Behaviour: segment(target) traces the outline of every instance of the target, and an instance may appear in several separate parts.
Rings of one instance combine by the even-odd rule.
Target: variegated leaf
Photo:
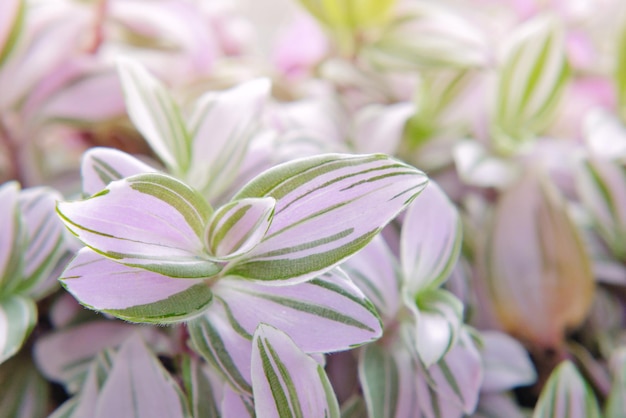
[[[284,163],[266,171],[253,179],[236,195],[235,199],[255,197],[273,197],[277,202],[272,223],[263,240],[253,250],[240,260],[227,268],[228,273],[245,278],[267,281],[275,281],[279,284],[302,282],[323,273],[346,259],[369,243],[377,233],[415,198],[428,182],[426,176],[417,169],[381,154],[366,155],[325,154]]]
[[[420,400],[416,396],[416,376],[417,368],[414,360],[408,350],[400,344],[389,347],[385,347],[378,344],[371,344],[363,348],[359,362],[359,377],[368,412],[368,416],[373,417],[398,418],[417,416]]]
[[[527,21],[514,32],[510,40],[503,66],[500,70],[496,99],[494,122],[494,143],[502,152],[510,152],[518,149],[520,143],[531,139],[547,126],[550,122],[568,79],[569,69],[566,58],[565,32],[562,23],[552,16],[541,15]]]
[[[207,278],[219,272],[220,267],[210,261],[203,244],[203,235],[206,223],[212,213],[211,207],[195,190],[170,176],[157,173],[145,173],[110,183],[106,189],[86,200],[73,202],[62,202],[58,204],[58,212],[68,228],[88,246],[108,257],[129,266],[138,267],[171,277],[186,278]]]
[[[585,207],[590,213],[597,231],[615,256],[621,260],[626,260],[626,174],[623,165],[618,162],[604,158],[591,157],[580,160],[577,172],[577,191]]]
[[[8,182],[0,187],[0,201],[3,203],[0,206],[0,237],[0,296],[13,293],[13,290],[21,283],[22,273],[23,254],[26,238],[18,203],[19,201],[20,187],[17,182]]]
[[[419,198],[412,202],[407,211],[403,222],[400,245],[400,255],[407,291],[414,295],[423,290],[437,288],[448,278],[457,260],[460,253],[462,238],[462,229],[460,217],[456,208],[436,183],[430,182]]]
[[[134,335],[123,344],[116,355],[113,366],[99,395],[95,410],[94,418],[127,417],[151,417],[166,416],[170,418],[191,418],[186,401],[178,385],[169,373],[147,347],[139,335]]]
[[[113,181],[120,180],[137,174],[156,171],[157,170],[128,154],[113,148],[96,147],[90,149],[83,154],[81,165],[82,186],[83,192],[87,195],[92,195],[104,189]]]
[[[188,183],[199,190],[211,201],[227,190],[235,179],[248,149],[248,145],[252,136],[256,130],[263,106],[268,97],[271,85],[268,79],[257,79],[223,92],[209,92],[199,99],[189,120],[189,128],[191,139],[191,162],[185,178]]]
[[[407,306],[411,309],[414,315],[416,324],[415,339],[416,349],[421,361],[427,368],[439,361],[455,344],[462,324],[463,312],[463,304],[451,293],[443,289],[431,289],[418,294],[416,299],[417,305],[414,309],[415,303],[411,304],[409,297],[405,296]]]
[[[20,37],[23,26],[24,18],[26,7],[26,2],[22,0],[5,0],[0,5],[0,68],[13,49]]]
[[[155,327],[133,325],[119,321],[101,320],[82,323],[73,327],[47,334],[37,339],[34,349],[34,356],[38,369],[49,380],[57,382],[63,385],[67,393],[74,394],[84,387],[86,377],[93,362],[98,360],[100,353],[108,352],[122,344],[134,333],[139,331],[144,339],[154,351],[161,353],[170,353],[172,342]]]
[[[338,30],[363,28],[368,27],[384,22],[396,1],[393,0],[342,0],[338,1],[320,0],[300,0],[300,2],[309,12],[325,25],[333,29]]]
[[[543,388],[538,401],[534,409],[533,418],[600,418],[601,415],[597,400],[592,389],[577,370],[573,363],[567,360],[557,366],[553,371],[548,380]]]
[[[612,383],[610,392],[605,405],[605,416],[608,418],[616,418],[626,416],[626,348],[622,346],[616,350],[611,356],[609,364],[609,370],[611,370],[612,376]]]
[[[252,392],[252,386],[250,374],[251,335],[234,329],[229,320],[230,313],[227,307],[218,299],[210,305],[205,314],[187,323],[188,328],[194,350],[201,354],[225,379],[236,392],[250,396]]]
[[[209,222],[205,233],[206,247],[211,255],[221,260],[226,260],[238,257],[252,250],[264,237],[271,223],[276,202],[273,198],[248,198],[231,202],[219,208],[213,215]]]
[[[267,286],[240,280],[222,280],[212,287],[216,296],[223,304],[228,313],[231,326],[243,336],[250,339],[259,323],[263,322],[280,329],[288,334],[302,350],[308,353],[315,353],[341,351],[371,342],[382,336],[382,326],[375,309],[361,292],[341,270],[335,269],[325,274],[307,282],[291,286]]]
[[[359,395],[354,395],[350,398],[341,404],[341,418],[361,418],[367,416],[367,408],[364,399]]]
[[[139,64],[129,59],[118,59],[118,69],[125,97],[128,114],[133,123],[141,133],[157,155],[174,174],[181,175],[188,169],[191,157],[190,136],[179,108],[162,83]]]
[[[462,329],[456,345],[440,360],[435,364],[423,371],[429,384],[435,391],[439,404],[450,403],[466,414],[470,414],[476,409],[483,380],[483,369],[480,355],[467,330]],[[433,411],[437,409],[433,404],[432,406]]]
[[[32,299],[16,295],[12,295],[0,300],[0,364],[17,353],[33,329],[37,320],[37,307]]]
[[[323,417],[334,418],[340,418],[339,406],[332,387],[322,366],[302,351],[287,334],[274,327],[261,323],[254,334],[251,367],[255,410],[258,418],[288,418],[292,417],[313,418]]]
[[[50,387],[49,382],[44,380],[30,360],[29,356],[25,352],[25,356],[21,354],[0,365],[0,416],[14,418],[39,418],[47,415],[47,404],[44,400],[48,400]]]
[[[28,292],[50,276],[68,250],[65,241],[65,230],[63,224],[55,214],[55,205],[62,197],[59,193],[51,189],[43,187],[25,189],[20,193],[19,201],[25,228],[28,238],[28,243],[23,258],[28,261],[23,267],[22,280],[14,292]]]
[[[395,258],[385,242],[384,238],[379,235],[372,240],[368,245],[342,264],[342,268],[347,272],[354,283],[362,290],[365,295],[374,305],[380,314],[384,322],[388,320],[392,321],[401,307],[400,293],[401,279]]]
[[[101,311],[132,322],[161,323],[178,322],[196,316],[208,306],[213,296],[210,287],[201,279],[180,280],[150,271],[124,265],[104,257],[88,248],[83,248],[65,270],[59,279],[65,288],[82,304],[91,309]]]
[[[182,372],[184,385],[188,398],[192,416],[206,418],[221,418],[220,405],[223,394],[222,390],[223,383],[207,369],[206,363],[202,363],[195,357],[185,356],[183,360]]]
[[[404,102],[386,106],[382,105],[371,105],[364,108],[356,114],[355,125],[354,145],[357,152],[362,153],[371,153],[378,152],[392,155],[395,154],[402,138],[404,127],[408,119],[415,111],[415,107],[412,103]]]

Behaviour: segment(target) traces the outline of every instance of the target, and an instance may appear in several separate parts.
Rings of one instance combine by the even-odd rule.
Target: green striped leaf
[[[192,140],[191,144],[192,148],[190,166],[184,177],[185,181],[200,191],[210,201],[214,201],[226,193],[231,194],[232,184],[239,172],[240,167],[247,153],[250,141],[259,128],[259,122],[265,102],[270,94],[271,84],[268,79],[256,79],[222,92],[208,92],[198,99],[188,122],[189,129]]]
[[[558,365],[554,370],[543,388],[538,401],[534,409],[533,418],[600,418],[601,415],[598,403],[593,390],[570,361],[566,360]]]
[[[11,294],[16,287],[20,285],[22,274],[23,253],[26,243],[26,231],[22,224],[22,220],[19,208],[19,203],[20,185],[16,182],[8,182],[0,187],[0,201],[3,203],[0,206],[0,238],[0,296]]]
[[[342,29],[346,28],[351,29],[361,28],[379,24],[385,21],[389,14],[396,0],[300,0],[301,4],[314,16],[321,22],[331,28]]]
[[[62,199],[61,195],[53,189],[42,187],[25,189],[20,193],[19,201],[28,243],[23,256],[28,262],[24,265],[21,282],[14,292],[28,293],[34,297],[43,297],[58,287],[55,276],[51,284],[51,276],[63,257],[68,256],[68,247],[65,237],[65,229],[62,223],[55,213],[56,202]]]
[[[37,320],[37,307],[33,300],[22,296],[14,295],[0,300],[0,364],[17,353],[33,329]]]
[[[118,70],[125,98],[128,115],[133,123],[151,147],[173,174],[180,175],[185,173],[189,166],[191,157],[190,135],[186,128],[184,119],[178,106],[161,82],[138,63],[129,59],[118,59]]]
[[[302,352],[289,336],[278,329],[261,323],[255,332],[252,343],[253,347],[251,366],[254,400],[257,417],[269,418],[273,417],[288,418],[294,417],[305,418],[316,418],[321,417],[340,418],[339,406],[332,387],[322,366],[309,356]]]
[[[493,130],[495,145],[501,151],[507,153],[517,150],[520,144],[533,138],[549,125],[554,114],[569,76],[569,68],[566,57],[565,33],[561,23],[553,16],[542,15],[525,22],[511,36],[503,65],[500,69],[496,95],[495,113],[493,119]]]
[[[224,394],[222,400],[221,407],[222,417],[227,418],[258,418],[255,413],[254,404],[252,396],[247,394],[242,394],[235,391],[226,384],[223,389]]]
[[[205,278],[217,274],[221,268],[211,261],[204,248],[203,237],[205,226],[212,213],[212,208],[195,190],[170,176],[157,173],[145,173],[110,183],[106,189],[88,199],[75,202],[60,202],[56,209],[68,228],[89,247],[109,258],[129,266],[137,267],[171,277],[184,278]]]
[[[83,193],[87,195],[92,195],[106,188],[109,183],[137,174],[148,172],[155,172],[156,170],[139,160],[124,152],[112,148],[94,147],[83,154],[81,165],[81,172]]]
[[[49,382],[43,379],[30,359],[28,353],[24,353],[19,355],[0,365],[0,416],[9,418],[40,418],[45,416],[48,412],[48,406],[46,401],[49,397]]]
[[[369,416],[374,417],[386,417],[391,418],[403,416],[397,413],[410,412],[399,404],[399,397],[407,398],[404,394],[413,395],[413,384],[409,382],[408,386],[401,387],[401,379],[400,375],[410,362],[399,364],[407,360],[407,356],[402,356],[402,351],[396,350],[391,353],[377,344],[370,344],[363,349],[359,364],[359,376]],[[409,367],[408,371],[414,371],[414,367]]]
[[[616,350],[611,356],[609,363],[609,369],[612,375],[612,382],[611,389],[605,404],[605,416],[608,418],[617,418],[626,416],[626,348],[622,346]]]
[[[231,202],[218,209],[213,215],[207,226],[205,234],[207,248],[212,255],[221,260],[226,260],[240,256],[252,250],[264,237],[270,225],[273,215],[276,202],[273,198],[248,198]]]
[[[152,417],[165,416],[171,418],[191,418],[185,398],[180,388],[173,378],[148,348],[138,335],[133,335],[120,348],[115,357],[113,366],[99,394],[95,409],[94,418],[127,417]]]
[[[624,121],[626,114],[626,25],[622,24],[620,29],[617,32],[618,37],[614,51],[616,55],[615,59],[614,74],[615,81],[620,114],[620,115]]]
[[[225,270],[229,274],[250,279],[287,283],[302,282],[323,273],[346,259],[367,245],[379,231],[413,200],[427,184],[427,177],[415,168],[381,154],[361,155],[325,154],[284,163],[264,172],[252,180],[236,195],[235,199],[271,197],[277,201],[271,225],[262,241],[250,252]]]
[[[184,385],[191,411],[192,417],[213,418],[220,418],[220,403],[222,382],[215,377],[211,375],[211,371],[207,370],[206,363],[201,363],[196,357],[185,356],[183,359],[182,372]]]
[[[23,26],[26,7],[26,2],[22,0],[5,0],[0,5],[0,68],[13,50],[21,34]]]
[[[106,258],[87,248],[82,248],[65,270],[59,279],[65,288],[82,304],[88,308],[104,312],[128,321],[146,323],[168,323],[179,322],[196,316],[210,304],[213,294],[209,286],[201,279],[180,280],[142,269],[129,267]]]

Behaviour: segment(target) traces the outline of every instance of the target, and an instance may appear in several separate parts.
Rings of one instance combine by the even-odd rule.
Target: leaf
[[[138,268],[129,267],[106,258],[87,248],[82,248],[59,278],[65,288],[82,304],[91,309],[102,311],[131,322],[166,323],[178,322],[197,315],[209,305],[213,297],[210,287],[200,279],[194,280],[176,279]]]
[[[222,393],[221,388],[222,385],[210,373],[206,368],[206,364],[201,363],[196,357],[186,356],[183,359],[182,373],[185,390],[187,394],[192,416],[200,418],[220,418],[220,401]]]
[[[416,397],[416,375],[417,371],[415,363],[407,349],[399,343],[389,347],[384,347],[378,344],[371,344],[363,348],[359,361],[359,378],[368,410],[368,416],[372,417],[401,418],[415,415],[422,400]]]
[[[130,119],[151,147],[173,174],[180,175],[185,173],[189,166],[191,156],[190,135],[186,128],[180,109],[161,82],[138,63],[129,59],[118,59],[118,70],[124,93],[127,109]]]
[[[423,290],[437,288],[447,279],[455,265],[460,253],[462,238],[462,227],[460,218],[456,208],[436,183],[430,182],[419,198],[412,202],[407,211],[403,223],[400,244],[400,257],[405,280],[405,285],[409,293],[414,295]]]
[[[402,139],[403,130],[408,119],[415,111],[415,106],[411,103],[406,102],[389,105],[369,105],[357,113],[355,120],[355,127],[354,144],[357,152],[362,153],[368,153],[379,152],[389,154],[395,154]]]
[[[234,330],[229,320],[229,314],[225,307],[217,297],[203,315],[188,322],[188,329],[193,349],[199,353],[213,368],[219,372],[234,390],[238,393],[252,395],[252,386],[250,374],[251,335],[242,335]]]
[[[493,187],[499,189],[505,189],[513,183],[519,176],[519,167],[508,159],[499,157],[495,155],[490,155],[488,150],[481,144],[473,140],[461,140],[453,149],[453,156],[456,170],[461,180],[468,185],[480,187]]]
[[[605,406],[605,416],[608,418],[618,418],[626,415],[626,349],[622,346],[614,351],[610,358],[609,369],[612,374],[612,384]]]
[[[349,29],[353,30],[381,24],[385,21],[394,5],[395,0],[367,0],[363,1],[347,0],[332,1],[330,0],[300,0],[300,2],[312,15],[329,28],[338,30],[345,29]]]
[[[455,345],[462,322],[463,314],[463,304],[451,293],[443,289],[432,289],[417,294],[417,309],[413,308],[416,324],[416,349],[420,359],[427,368],[439,361]],[[411,307],[410,302],[406,304]]]
[[[323,273],[346,259],[369,243],[378,232],[414,199],[425,186],[428,179],[423,173],[412,167],[384,155],[360,155],[327,154],[290,161],[277,166],[255,177],[234,198],[273,197],[277,202],[272,223],[264,239],[250,253],[226,269],[229,274],[251,279],[266,281],[279,281],[279,284],[302,282]]]
[[[503,65],[499,72],[494,119],[494,143],[499,150],[505,153],[509,153],[519,148],[520,144],[533,138],[548,125],[554,114],[569,76],[569,69],[566,57],[565,31],[560,21],[549,15],[540,15],[519,26],[510,38]]]
[[[553,371],[542,390],[532,416],[534,418],[600,418],[601,415],[597,400],[593,391],[571,362],[567,360],[559,364]]]
[[[210,92],[202,96],[196,103],[188,125],[191,138],[191,162],[185,177],[188,183],[199,190],[211,201],[227,190],[237,175],[247,151],[252,135],[256,132],[263,107],[269,96],[271,85],[268,79],[257,79],[223,92]]]
[[[0,186],[0,201],[3,203],[0,206],[0,237],[0,296],[12,293],[14,289],[21,282],[22,274],[23,252],[25,244],[25,231],[22,225],[22,221],[18,203],[20,188],[18,183],[13,181]]]
[[[126,153],[113,148],[95,147],[90,149],[83,154],[81,165],[82,186],[84,194],[89,195],[96,194],[107,187],[109,183],[137,174],[156,171],[155,169]]]
[[[72,394],[76,393],[84,386],[86,377],[94,361],[103,361],[107,358],[99,359],[100,353],[109,351],[119,346],[138,330],[153,350],[162,353],[168,353],[172,342],[155,327],[144,327],[130,324],[119,321],[99,320],[84,323],[48,334],[37,339],[34,349],[34,358],[38,368],[48,380],[58,382],[63,385],[67,393]]]
[[[492,331],[481,331],[480,335],[482,342],[481,356],[483,360],[484,376],[481,391],[493,393],[505,391],[516,387],[529,385],[535,382],[537,376],[533,365],[525,348],[516,340],[504,333]]]
[[[346,271],[351,279],[374,305],[385,323],[394,320],[401,306],[400,301],[400,275],[396,260],[385,242],[384,238],[379,235],[372,240],[368,245],[342,264],[342,268]]]
[[[212,276],[219,272],[220,267],[211,262],[204,248],[203,239],[204,228],[212,212],[211,207],[197,192],[181,182],[167,175],[156,173],[145,173],[110,183],[106,189],[86,200],[74,202],[59,202],[57,211],[71,232],[88,246],[108,257],[128,266],[137,267],[171,277],[184,278],[204,278]]]
[[[476,409],[483,380],[483,368],[480,355],[467,330],[462,329],[456,344],[441,360],[424,371],[426,379],[430,386],[436,393],[440,405],[450,403],[466,414],[470,414]],[[433,404],[433,410],[437,409]]]
[[[0,364],[17,353],[35,326],[37,319],[37,307],[33,300],[22,296],[15,295],[0,299]]]
[[[382,327],[375,309],[359,290],[341,270],[336,269],[315,279],[297,285],[275,287],[238,280],[222,280],[214,285],[214,292],[227,311],[231,326],[249,340],[260,322],[279,328],[290,336],[301,349],[308,353],[341,351],[373,341],[382,335]]]
[[[264,237],[271,223],[276,202],[273,198],[248,198],[231,202],[221,207],[214,213],[207,226],[205,237],[207,241],[206,246],[212,255],[221,260],[226,260],[240,256],[252,250]]]
[[[224,388],[224,394],[221,406],[222,414],[222,418],[256,418],[254,407],[254,403],[251,396],[238,393],[226,385]]]
[[[27,354],[21,354],[0,365],[0,416],[14,418],[39,418],[45,416],[47,412],[47,404],[44,400],[49,399],[49,391],[50,385],[40,375]]]
[[[179,387],[170,374],[162,366],[138,335],[133,335],[120,348],[115,358],[114,364],[98,398],[94,418],[127,417],[149,417],[166,416],[172,418],[183,418],[191,417],[184,397]]]
[[[323,368],[312,358],[308,356],[290,339],[288,335],[276,328],[265,324],[260,324],[254,334],[251,367],[255,409],[258,418],[282,417],[309,417],[313,418],[322,417],[329,417],[340,418],[339,406],[331,385]]]
[[[5,0],[0,5],[0,68],[13,50],[20,36],[24,26],[24,18],[26,7],[26,2],[22,0]]]
[[[19,202],[25,229],[28,237],[28,244],[23,256],[28,262],[24,265],[21,284],[14,291],[24,293],[32,291],[37,285],[48,279],[57,267],[62,258],[66,255],[68,248],[65,241],[65,230],[63,224],[55,214],[55,203],[63,197],[55,190],[43,187],[25,189],[20,193]]]

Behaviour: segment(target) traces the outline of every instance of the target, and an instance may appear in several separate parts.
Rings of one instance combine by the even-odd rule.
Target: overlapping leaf
[[[50,385],[41,376],[30,360],[27,355],[19,355],[0,365],[0,416],[4,417],[19,418],[39,418],[45,416],[47,412],[47,404],[41,400],[48,399]]]
[[[19,37],[24,19],[25,8],[25,1],[21,0],[5,0],[0,5],[0,68],[14,47]]]
[[[184,119],[178,106],[163,85],[143,67],[134,61],[127,59],[119,59],[118,68],[126,101],[127,111],[134,124],[148,142],[154,151],[174,174],[183,174],[188,168],[191,157],[190,136],[185,125]]]
[[[110,183],[106,189],[86,200],[74,202],[62,202],[58,204],[58,212],[68,228],[87,245],[106,256],[129,266],[136,266],[172,277],[191,278],[209,277],[219,272],[219,267],[210,261],[204,249],[203,236],[205,225],[212,212],[211,206],[197,192],[178,180],[163,174],[145,173]]]
[[[90,149],[83,155],[81,163],[81,172],[83,193],[87,195],[92,195],[104,189],[113,181],[119,180],[137,174],[156,171],[157,170],[126,153],[112,148],[96,147]]]
[[[314,418],[320,417],[339,418],[339,407],[333,389],[323,368],[312,358],[307,355],[283,332],[271,326],[264,324],[260,324],[254,334],[251,367],[255,409],[258,418],[287,418],[291,417]]]
[[[25,232],[20,214],[18,201],[20,190],[19,186],[17,182],[8,182],[0,187],[0,200],[2,204],[0,207],[0,230],[2,233],[0,236],[0,295],[9,294],[18,286],[21,280],[23,256],[22,252],[25,246]]]
[[[417,169],[381,154],[351,156],[339,154],[325,154],[282,164],[264,172],[252,180],[236,195],[235,199],[255,197],[273,197],[277,202],[272,223],[263,240],[248,254],[227,270],[230,274],[250,279],[278,281],[284,283],[303,281],[316,276],[341,262],[362,248],[425,187],[428,178]]]
[[[403,222],[400,245],[401,259],[406,289],[411,294],[416,294],[422,290],[439,287],[448,277],[454,266],[460,253],[462,235],[461,222],[457,210],[437,184],[431,181],[420,197],[410,205]]]
[[[135,335],[127,340],[120,348],[115,358],[114,364],[98,397],[94,418],[122,417],[126,416],[141,417],[150,417],[165,416],[173,418],[191,418],[186,401],[179,387],[170,374],[163,367],[146,346],[139,336]]]
[[[211,372],[206,368],[206,363],[201,363],[196,357],[185,357],[183,363],[182,371],[184,384],[189,402],[192,417],[215,418],[220,418],[220,405],[223,394],[221,389],[223,384],[210,374]]]
[[[123,265],[100,255],[88,248],[83,248],[65,270],[60,278],[64,286],[76,299],[89,308],[109,313],[120,318],[133,322],[145,322],[160,323],[177,322],[196,315],[204,309],[212,299],[213,295],[208,285],[201,279],[180,280],[142,269]]]

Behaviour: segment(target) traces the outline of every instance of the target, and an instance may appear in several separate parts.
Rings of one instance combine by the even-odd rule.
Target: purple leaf
[[[115,358],[114,364],[104,386],[101,391],[96,408],[95,418],[104,418],[129,416],[140,417],[149,417],[166,416],[170,418],[184,418],[191,417],[186,402],[180,389],[174,380],[150,351],[138,335],[134,335],[121,346]]]
[[[126,265],[138,267],[172,277],[189,278],[205,278],[216,274],[220,268],[209,260],[204,248],[203,239],[204,228],[212,210],[203,197],[182,182],[163,174],[155,173],[145,173],[110,183],[106,189],[86,200],[74,202],[60,202],[57,211],[69,229],[88,246],[108,257]]]
[[[221,405],[222,413],[222,418],[257,418],[255,414],[253,401],[251,396],[242,394],[236,392],[228,386],[224,386],[224,394]]]
[[[366,107],[359,111],[355,119],[355,147],[358,153],[368,153],[379,152],[389,154],[395,154],[402,138],[403,130],[407,120],[415,111],[415,105],[411,103],[397,103],[390,105],[371,105]]]
[[[283,332],[271,326],[261,323],[254,334],[252,357],[252,376],[254,399],[257,418],[274,418],[292,416],[316,418],[320,417],[339,418],[339,407],[334,393],[327,376],[323,369],[315,360],[308,356]]]
[[[525,386],[534,383],[536,378],[536,372],[527,352],[519,342],[511,337],[503,333],[492,331],[481,331],[481,338],[483,342],[483,347],[481,351],[484,365],[484,379],[481,390],[484,392],[499,392],[508,390],[518,386]]]
[[[252,180],[236,195],[235,199],[255,197],[273,197],[277,202],[272,223],[264,239],[253,250],[227,270],[230,274],[246,278],[283,283],[302,282],[323,273],[346,259],[369,243],[377,233],[415,198],[428,182],[426,176],[419,170],[384,155],[359,155],[327,154],[296,160],[282,164],[264,172]]]
[[[96,147],[88,150],[83,156],[81,165],[81,169],[83,192],[88,195],[92,195],[104,189],[110,182],[122,179],[137,174],[156,171],[157,170],[126,153],[112,148]]]
[[[25,239],[21,216],[19,210],[18,199],[20,192],[20,188],[18,182],[8,182],[0,187],[0,201],[3,203],[0,206],[0,237],[0,295],[5,294],[9,294],[12,289],[19,285],[22,274],[22,253],[25,243]]]
[[[92,309],[102,311],[132,322],[154,322],[159,323],[176,322],[196,315],[207,307],[212,299],[212,291],[201,279],[191,280],[176,279],[138,268],[129,267],[106,258],[87,248],[83,248],[62,274],[60,280],[68,291],[84,305]]]
[[[437,288],[447,279],[455,264],[460,253],[462,237],[462,228],[459,215],[455,207],[438,185],[431,181],[417,200],[412,202],[407,211],[403,222],[401,240],[401,261],[406,285],[410,294],[416,294],[421,290],[428,288]]]

